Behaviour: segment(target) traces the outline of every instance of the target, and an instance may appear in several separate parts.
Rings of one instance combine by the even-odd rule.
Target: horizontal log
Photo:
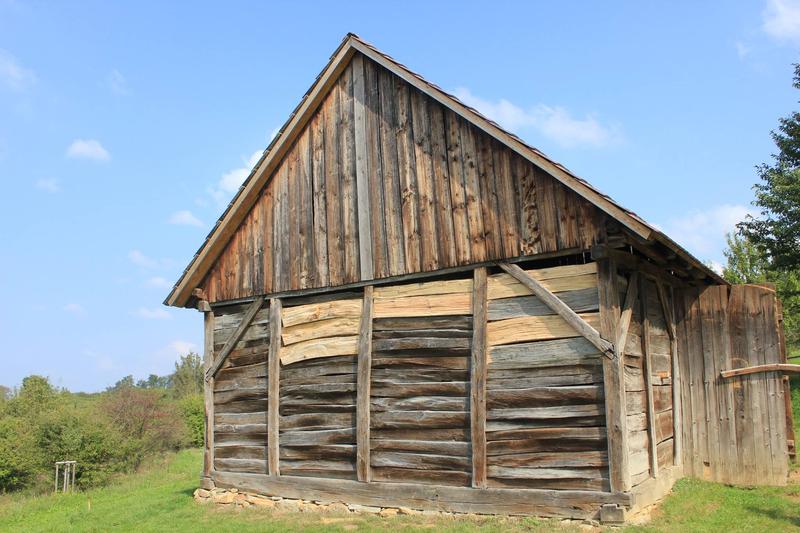
[[[534,480],[526,479],[513,479],[489,478],[487,481],[487,487],[521,490],[519,489],[528,490],[532,489],[547,490],[581,490],[602,492],[606,492],[610,490],[610,484],[607,478],[597,479],[552,479],[548,480],[538,479]]]
[[[658,444],[656,454],[659,468],[664,469],[672,466],[674,454],[674,439],[670,438]]]
[[[400,386],[404,383],[412,384],[418,382],[427,382],[431,383],[440,382],[444,383],[449,382],[464,382],[469,380],[469,377],[465,361],[464,368],[449,369],[433,368],[426,368],[413,365],[407,368],[413,369],[413,372],[409,372],[401,365],[396,365],[388,364],[382,367],[376,367],[373,362],[372,375],[374,382],[395,382]]]
[[[400,338],[382,339],[374,339],[372,345],[373,352],[386,352],[396,350],[453,350],[470,350],[471,338],[452,338],[430,337],[398,337]]]
[[[229,433],[215,432],[214,439],[215,448],[226,446],[259,446],[267,443],[267,433],[248,433],[244,434],[240,433]]]
[[[410,337],[429,338],[471,338],[472,331],[469,327],[462,329],[423,329],[401,330],[391,330],[373,331],[373,340],[393,339]]]
[[[267,460],[267,447],[265,441],[264,445],[227,446],[216,446],[214,452],[215,458],[222,459],[248,459]]]
[[[603,385],[586,385],[584,386],[546,387],[524,388],[509,388],[497,390],[492,390],[487,395],[487,405],[489,409],[498,409],[524,407],[585,404],[590,403],[594,404],[603,401]]]
[[[373,450],[371,453],[370,465],[374,467],[382,467],[405,468],[439,470],[457,470],[466,471],[471,468],[471,458],[464,456],[434,455],[419,453],[413,453],[386,451],[379,451]]]
[[[265,398],[260,400],[251,400],[233,401],[222,403],[214,403],[214,409],[215,413],[223,414],[244,413],[253,413],[266,411],[267,407],[267,400]]]
[[[376,301],[382,299],[389,299],[406,298],[416,296],[424,296],[468,293],[472,293],[472,279],[458,279],[454,280],[435,281],[416,283],[408,283],[400,285],[379,286],[374,289],[373,297]]]
[[[644,413],[628,414],[626,418],[627,424],[627,428],[629,432],[640,431],[647,429],[647,415]]]
[[[266,423],[267,417],[267,413],[265,409],[264,411],[245,413],[219,413],[215,412],[214,419],[215,424],[253,424]]]
[[[602,467],[608,465],[608,453],[604,450],[590,450],[592,451],[546,452],[524,453],[509,455],[503,455],[493,456],[489,462],[489,466],[509,468],[561,468],[572,467],[576,468],[589,467]]]
[[[417,296],[397,298],[376,299],[374,303],[374,318],[400,317],[420,317],[450,315],[462,315],[471,313],[471,293],[452,294],[425,296]]]
[[[649,453],[647,448],[632,450],[629,454],[629,466],[632,477],[641,476],[641,474],[645,474],[645,478],[649,477],[650,467]]]
[[[655,412],[658,413],[672,409],[672,387],[669,385],[653,385],[652,388],[654,407]]]
[[[607,476],[605,469],[595,468],[527,468],[517,467],[509,468],[489,465],[488,470],[488,476],[494,478],[517,479],[594,479],[601,479]]]
[[[261,434],[266,433],[267,429],[266,420],[264,423],[258,424],[215,424],[214,429],[215,433],[244,434],[250,434],[254,433]]]
[[[487,431],[494,432],[511,430],[540,429],[553,427],[554,423],[551,419],[510,419],[490,420],[487,424]],[[605,416],[577,416],[568,420],[569,426],[573,428],[605,427]]]
[[[452,486],[468,486],[470,483],[471,474],[464,471],[442,470],[435,470],[431,469],[425,470],[385,467],[376,467],[372,466],[372,480],[380,482],[401,482],[419,484],[441,485]]]
[[[377,429],[405,429],[423,427],[427,429],[442,428],[454,428],[465,427],[469,417],[469,413],[464,411],[458,412],[436,411],[397,411],[393,412],[376,412],[371,415],[372,428]]]
[[[462,315],[460,316],[424,317],[409,317],[377,318],[373,320],[373,334],[384,331],[393,332],[397,332],[423,330],[459,330],[472,331],[472,319],[471,315]]]
[[[354,461],[356,456],[356,446],[351,444],[331,445],[290,446],[285,446],[281,442],[280,453],[281,460],[329,460],[333,459],[337,460]]]
[[[281,368],[280,375],[281,381],[302,380],[304,384],[308,378],[321,378],[325,376],[342,375],[348,375],[355,376],[357,369],[357,365],[355,356],[340,356],[333,359],[319,359],[303,361],[298,362],[288,367]]]
[[[381,411],[418,411],[422,410],[433,411],[467,411],[469,408],[469,398],[465,397],[443,396],[420,396],[408,398],[377,398],[373,396],[370,401],[370,406],[372,410],[373,414]]]
[[[373,369],[379,369],[389,367],[394,367],[413,368],[415,373],[418,367],[426,367],[432,369],[457,370],[468,370],[468,360],[466,356],[446,357],[406,357],[390,356],[379,353],[373,353]]]
[[[267,382],[266,377],[231,377],[233,378],[223,380],[215,379],[214,384],[214,389],[215,393],[225,391],[229,391],[243,389],[258,389],[260,388],[266,390]],[[221,369],[218,376],[223,372]]]
[[[339,460],[288,460],[281,459],[280,464],[281,473],[304,471],[313,471],[317,472],[321,471],[336,472],[353,472],[355,469],[355,461]]]
[[[579,337],[580,333],[573,328],[560,316],[553,315],[551,316],[542,316],[522,317],[491,322],[487,323],[487,340],[490,346],[509,344],[531,341],[556,339],[574,337]],[[599,313],[582,313],[578,316],[595,330],[599,327]]]
[[[291,385],[285,385],[281,382],[280,391],[281,397],[293,398],[320,397],[339,394],[348,392],[353,394],[357,389],[357,385],[354,381],[342,383],[330,383]]]
[[[513,409],[503,408],[488,409],[487,414],[487,420],[540,419],[557,420],[591,416],[602,416],[605,412],[604,406],[597,404],[556,406],[542,407],[516,408]]]
[[[371,387],[371,394],[373,398],[408,398],[428,396],[466,396],[468,389],[468,383],[465,381],[449,382],[407,382],[391,380],[373,380]]]
[[[240,378],[250,378],[267,377],[267,364],[264,362],[255,364],[230,368],[223,368],[219,370],[215,379],[215,385],[218,383],[227,383],[228,381]]]
[[[293,429],[314,430],[331,429],[355,427],[355,413],[313,413],[311,414],[299,414],[280,417],[280,428],[286,430]]]
[[[631,499],[628,494],[590,491],[554,490],[533,489],[522,491],[515,489],[493,489],[475,490],[469,487],[430,486],[414,483],[398,483],[375,482],[369,484],[356,481],[332,479],[306,478],[284,475],[277,477],[253,474],[217,472],[212,478],[219,488],[235,488],[244,491],[268,494],[279,494],[287,498],[299,498],[330,503],[341,501],[344,497],[348,503],[378,506],[401,506],[417,509],[444,510],[456,512],[507,514],[527,514],[539,516],[555,516],[585,519],[597,517],[601,506],[607,504],[630,505]]]
[[[258,474],[267,474],[267,463],[266,459],[262,460],[250,459],[228,458],[214,458],[214,468],[219,471],[236,472],[244,472]]]
[[[279,351],[281,365],[283,366],[305,360],[345,355],[352,355],[357,354],[357,336],[345,336],[341,337],[331,337],[300,342],[283,348]]]
[[[629,449],[632,451],[643,449],[649,449],[649,433],[645,429],[640,431],[629,431],[628,435],[628,439]]]
[[[436,455],[459,456],[467,456],[470,450],[469,443],[465,442],[448,441],[430,440],[410,440],[372,439],[370,445],[372,452],[379,451],[414,452],[431,454]]]
[[[488,319],[491,321],[528,316],[554,315],[554,311],[537,297],[530,295],[511,298],[505,298],[490,301]],[[576,312],[590,312],[599,310],[599,297],[596,287],[559,293],[559,298],[568,306]]]
[[[529,440],[533,439],[558,440],[569,440],[573,439],[584,440],[590,440],[598,442],[605,442],[607,434],[605,428],[601,427],[578,428],[572,427],[544,427],[546,428],[527,429],[500,431],[495,431],[491,432],[491,440]]]
[[[592,344],[582,337],[576,337],[567,339],[547,340],[502,346],[495,346],[489,350],[490,356],[489,371],[505,368],[531,368],[551,366],[569,366],[585,364],[600,364],[600,354]]]
[[[674,430],[673,425],[673,412],[671,409],[656,414],[655,418],[656,420],[655,426],[656,432],[656,442],[660,443],[665,440],[673,437]]]
[[[282,308],[282,321],[284,327],[289,327],[304,323],[333,318],[342,318],[346,317],[359,318],[361,315],[362,299],[344,299]]]
[[[340,337],[350,335],[357,335],[359,330],[360,318],[355,317],[347,317],[343,318],[333,318],[298,324],[290,327],[283,328],[281,332],[281,336],[284,345],[288,346],[302,341],[308,341],[328,337]]]
[[[407,440],[430,441],[452,441],[467,442],[470,438],[469,428],[464,426],[456,428],[419,428],[387,429],[377,429],[373,427],[371,431],[371,440],[373,443],[379,440]]]
[[[560,376],[537,376],[526,378],[515,377],[509,378],[497,378],[490,375],[487,384],[487,388],[489,391],[502,389],[569,386],[597,384],[602,384],[603,380],[602,371],[596,372],[589,372],[578,374],[571,374]]]
[[[280,446],[303,446],[316,445],[339,444],[355,444],[355,428],[349,428],[347,429],[326,430],[312,431],[281,431],[280,436]]]
[[[230,402],[245,400],[266,400],[267,396],[266,388],[262,387],[257,387],[259,388],[228,390],[229,391],[215,391],[214,396],[214,404],[217,405],[224,404]]]

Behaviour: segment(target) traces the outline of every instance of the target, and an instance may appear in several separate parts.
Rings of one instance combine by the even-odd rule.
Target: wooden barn
[[[215,226],[164,303],[203,311],[205,316],[206,436],[203,486],[322,501],[462,512],[523,514],[613,520],[657,500],[683,475],[742,484],[785,483],[792,436],[787,384],[777,365],[785,362],[780,305],[770,287],[731,286],[668,237],[548,157],[351,33],[345,38]]]

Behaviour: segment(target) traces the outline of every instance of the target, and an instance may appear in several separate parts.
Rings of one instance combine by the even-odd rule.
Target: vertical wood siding
[[[588,202],[468,122],[365,57],[347,67],[264,188],[259,199],[228,244],[202,284],[211,303],[284,291],[342,285],[368,279],[431,271],[490,260],[576,248],[587,249],[598,239],[601,213]],[[368,199],[358,199],[357,166],[365,173],[370,207],[367,236],[359,233],[359,205]],[[372,272],[361,272],[359,249],[365,243],[372,249]],[[356,106],[364,141],[356,148]],[[360,81],[354,94],[354,79]]]

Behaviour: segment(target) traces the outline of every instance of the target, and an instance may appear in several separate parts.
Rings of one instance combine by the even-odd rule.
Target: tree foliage
[[[793,271],[800,267],[800,112],[794,112],[787,117],[780,119],[778,129],[772,132],[772,138],[778,150],[771,164],[762,164],[756,168],[761,182],[754,185],[755,197],[753,204],[761,210],[758,217],[750,216],[738,226],[741,234],[768,256],[773,269]],[[800,64],[795,64],[794,87],[800,90]]]

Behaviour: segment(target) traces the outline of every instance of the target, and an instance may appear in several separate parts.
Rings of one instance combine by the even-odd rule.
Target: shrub
[[[194,394],[196,395],[187,396],[180,401],[180,406],[182,411],[184,422],[187,428],[190,445],[198,447],[202,447],[204,443],[204,426],[205,422],[204,399],[202,394]]]

